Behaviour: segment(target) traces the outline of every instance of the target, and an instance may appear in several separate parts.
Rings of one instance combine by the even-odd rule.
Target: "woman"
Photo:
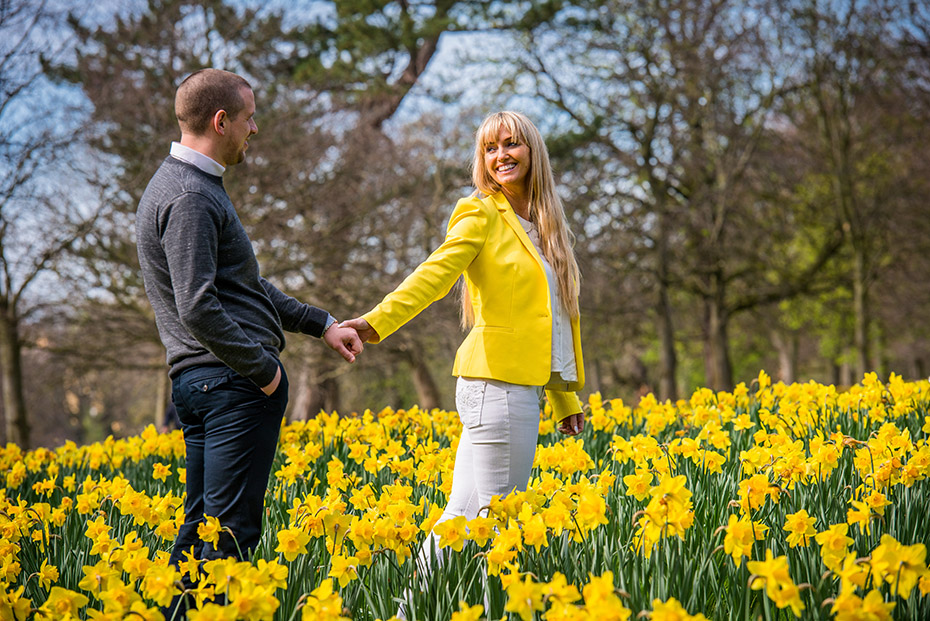
[[[525,490],[530,477],[538,434],[540,399],[545,389],[561,433],[577,435],[585,424],[581,403],[574,391],[582,389],[584,381],[579,325],[578,289],[580,278],[562,206],[557,194],[546,147],[537,128],[523,114],[505,111],[489,115],[477,130],[473,172],[476,194],[456,203],[444,242],[371,312],[343,324],[356,329],[363,341],[377,343],[447,293],[463,273],[463,325],[471,328],[455,358],[453,375],[457,376],[456,403],[463,429],[456,455],[451,493],[440,522],[459,516],[473,519],[495,496]]]

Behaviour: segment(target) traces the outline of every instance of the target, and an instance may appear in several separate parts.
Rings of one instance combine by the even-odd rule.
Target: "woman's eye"
[[[497,149],[495,145],[488,145],[486,148],[486,152],[490,153]]]

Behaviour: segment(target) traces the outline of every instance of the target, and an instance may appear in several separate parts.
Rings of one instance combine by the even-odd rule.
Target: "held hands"
[[[346,325],[348,321],[341,324],[333,324],[330,328],[326,330],[322,337],[328,346],[339,353],[348,363],[353,363],[357,355],[361,353],[363,349],[363,340],[354,328]]]
[[[333,324],[321,337],[328,346],[342,355],[347,362],[353,363],[357,355],[361,353],[363,349],[362,342],[355,329],[338,324]],[[276,390],[281,380],[282,373],[279,365],[273,380],[267,385],[260,388],[266,395],[271,396]]]
[[[364,318],[360,317],[344,321],[339,326],[354,329],[357,333],[360,339],[365,342],[369,342],[380,337],[377,333]]]
[[[578,435],[583,430],[584,424],[584,412],[580,412],[567,417],[560,422],[558,426],[558,430],[565,435],[572,436]]]
[[[366,342],[380,338],[378,334],[364,318],[358,317],[340,323],[331,327],[324,336],[329,344],[328,337],[338,329],[340,334],[345,333],[351,334],[355,339],[349,349],[355,353],[360,353],[362,349],[362,341]],[[563,419],[558,426],[560,432],[569,436],[575,436],[583,431],[585,419],[584,412],[578,412]],[[350,362],[354,361],[354,355],[351,359],[343,352],[344,357]],[[336,346],[330,344],[332,348],[339,350]],[[353,349],[357,342],[357,350]]]

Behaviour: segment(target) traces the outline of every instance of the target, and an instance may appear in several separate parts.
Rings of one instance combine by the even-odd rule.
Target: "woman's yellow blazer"
[[[583,387],[584,379],[579,320],[573,317],[571,324],[578,381],[551,383],[551,354],[552,312],[547,280],[541,259],[503,194],[498,193],[486,198],[471,197],[459,200],[451,217],[444,242],[391,293],[364,317],[377,333],[379,340],[387,337],[435,301],[445,296],[463,272],[473,305],[476,322],[457,352],[452,373],[456,376],[491,379],[522,385],[544,386],[556,421],[583,410],[575,392]]]

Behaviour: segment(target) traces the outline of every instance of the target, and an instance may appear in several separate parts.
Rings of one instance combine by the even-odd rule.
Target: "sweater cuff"
[[[329,313],[323,329],[320,335],[321,340],[325,334],[330,327],[336,323],[336,319]]]
[[[267,362],[263,364],[262,370],[257,374],[249,378],[260,388],[262,388],[270,384],[274,379],[280,367],[280,363],[278,359],[269,354]]]

